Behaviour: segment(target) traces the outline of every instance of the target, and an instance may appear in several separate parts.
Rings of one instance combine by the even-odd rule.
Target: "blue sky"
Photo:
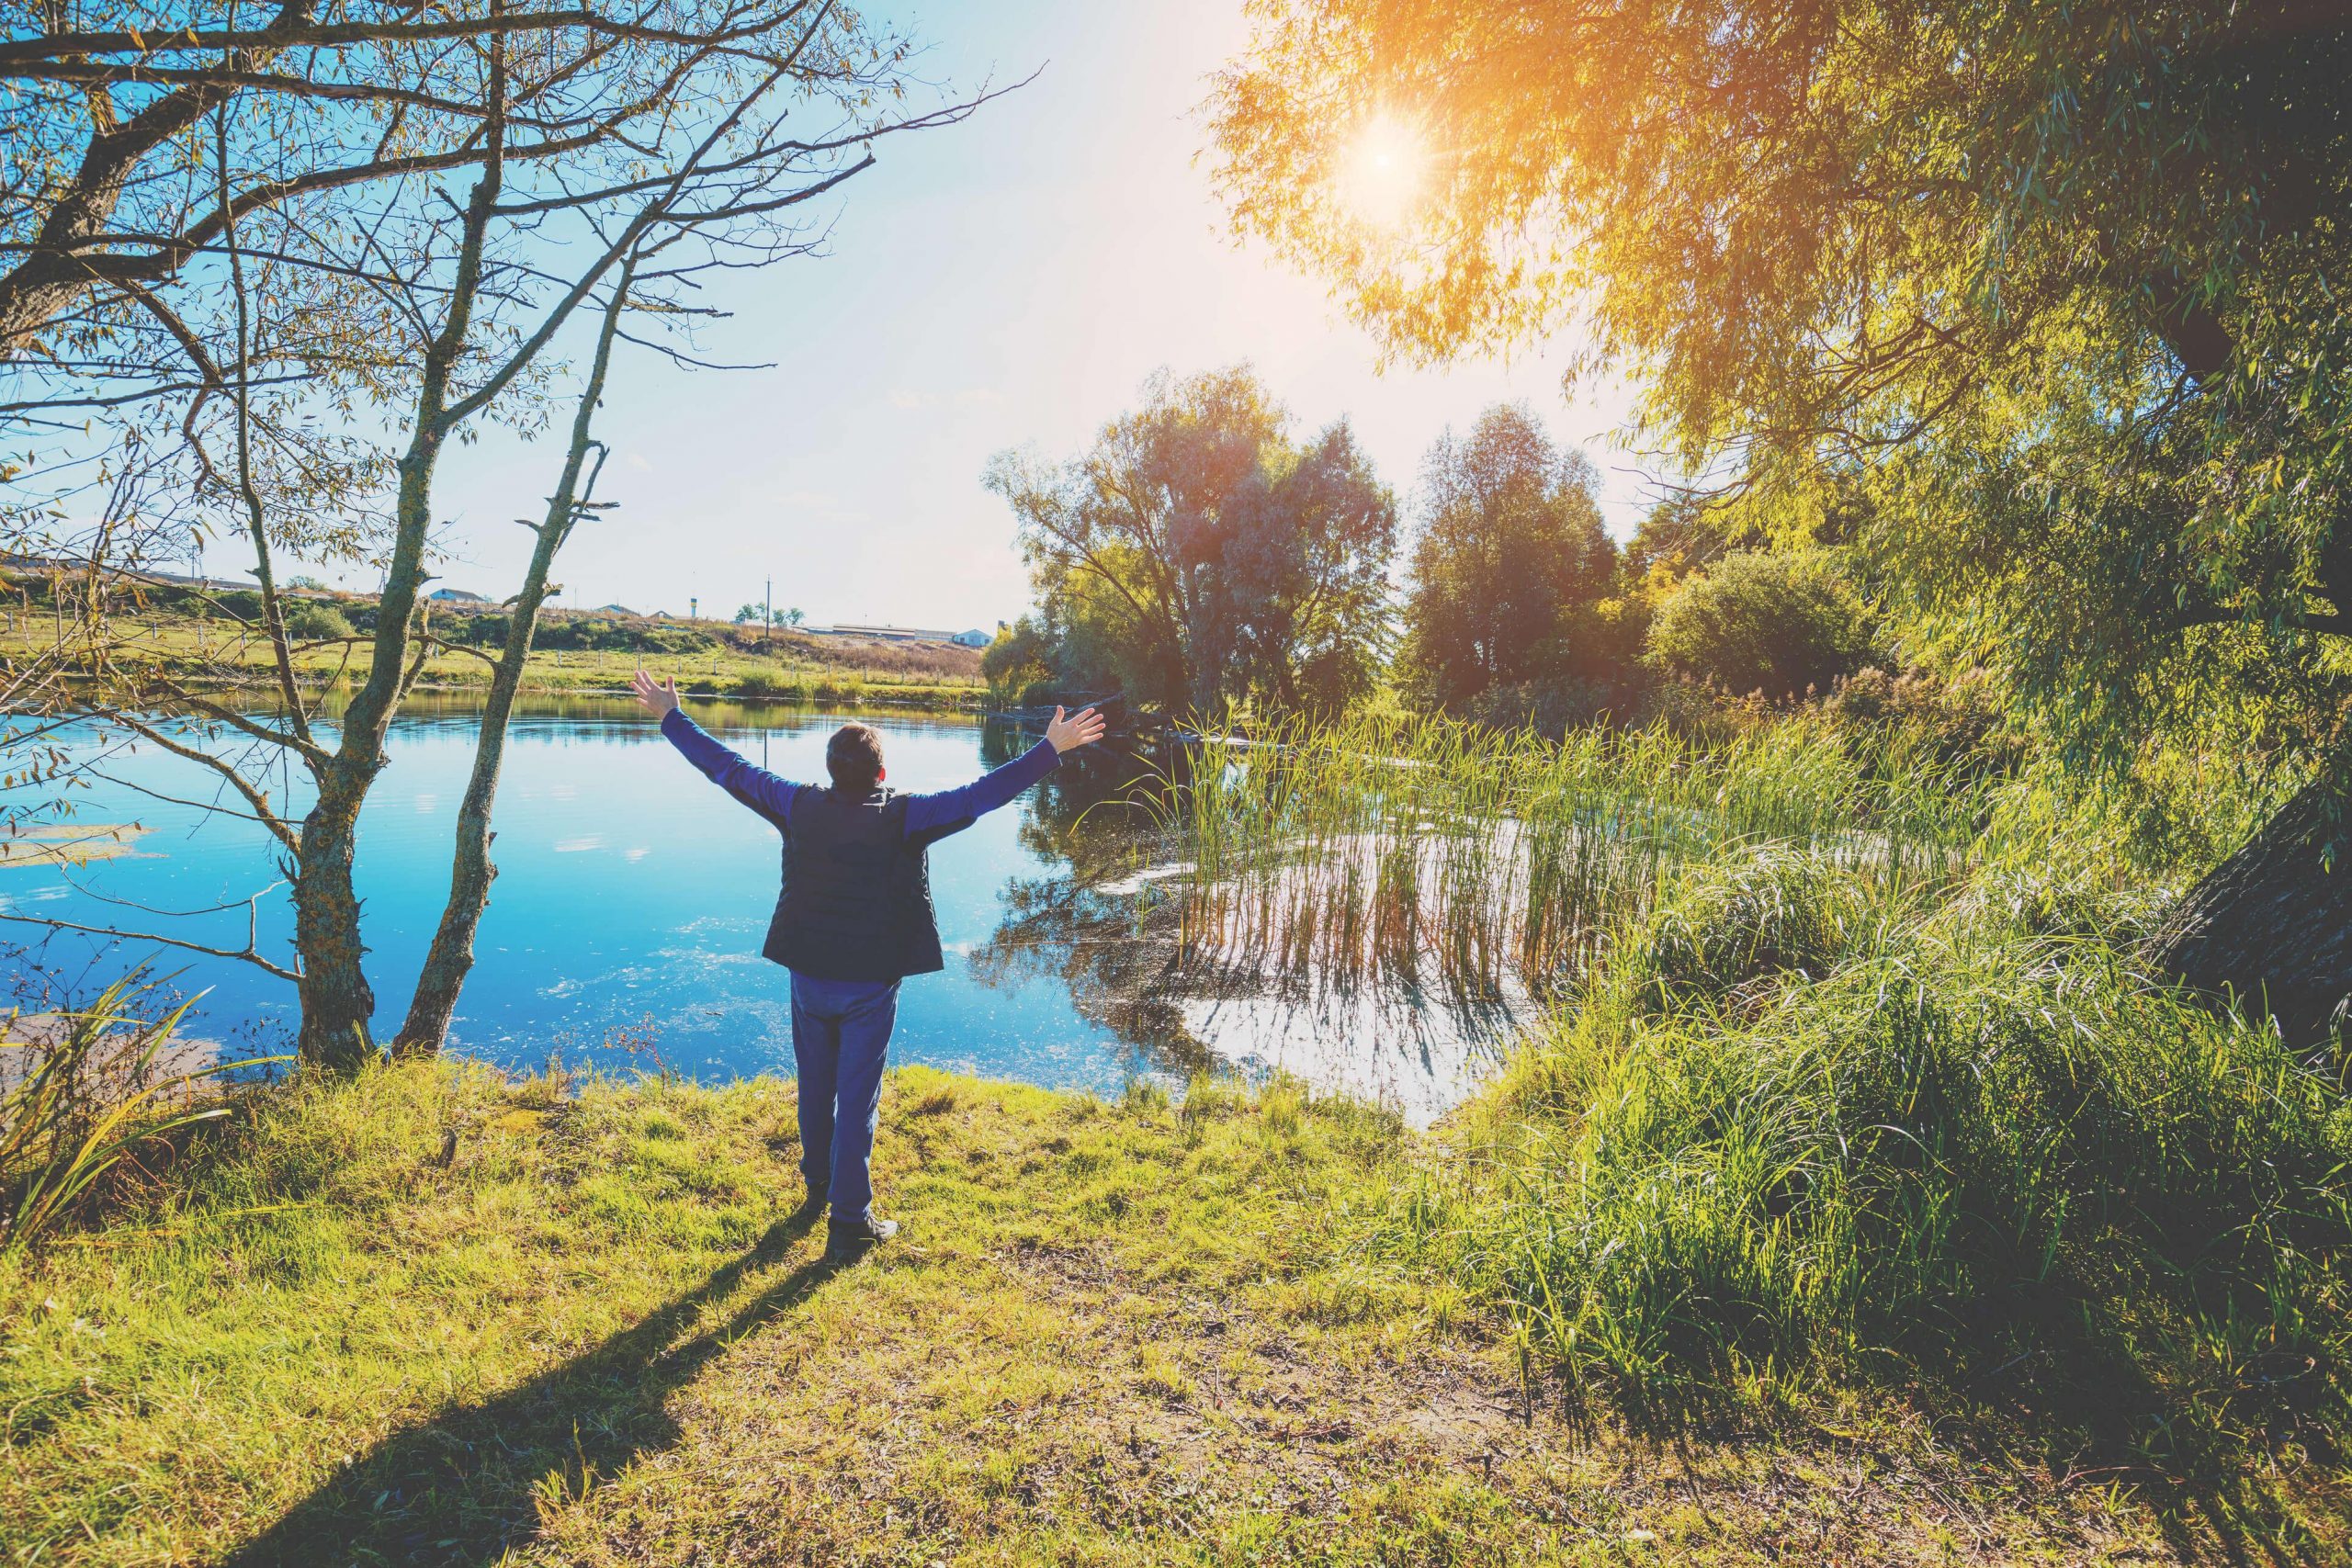
[[[1377,370],[1374,345],[1329,304],[1321,287],[1229,237],[1200,154],[1206,78],[1245,37],[1235,0],[1020,0],[1020,4],[899,7],[932,47],[923,73],[961,85],[1043,73],[962,126],[888,141],[840,203],[829,254],[727,279],[717,295],[736,315],[705,336],[713,355],[776,366],[742,373],[684,373],[641,351],[617,363],[598,432],[615,449],[599,495],[621,506],[576,534],[557,573],[569,604],[727,614],[775,576],[776,605],[802,607],[812,620],[989,628],[1029,602],[1009,513],[979,482],[992,452],[1031,444],[1056,459],[1079,451],[1161,365],[1180,373],[1250,359],[1306,428],[1347,414],[1385,479],[1408,495],[1422,454],[1440,432],[1500,398],[1528,399],[1560,439],[1583,443],[1609,482],[1612,530],[1629,531],[1642,488],[1627,456],[1607,445],[1623,407],[1562,397],[1558,352],[1430,371]],[[528,536],[508,520],[537,513],[559,457],[552,443],[490,438],[445,462],[436,509],[452,523],[447,583],[502,597],[519,577]]]

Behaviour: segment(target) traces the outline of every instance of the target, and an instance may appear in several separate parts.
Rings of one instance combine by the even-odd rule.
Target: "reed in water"
[[[1330,723],[1277,720],[1245,739],[1204,739],[1158,794],[1163,820],[1191,862],[1191,874],[1173,886],[1185,959],[1274,974],[1435,985],[1469,997],[1553,988],[1586,972],[1609,925],[1645,912],[1676,868],[1741,844],[1797,848],[1890,893],[1948,880],[1963,868],[1987,802],[1987,786],[1962,769],[1937,765],[1894,732],[1869,737],[1804,716],[1701,742],[1663,727],[1578,729],[1555,741],[1433,717],[1374,715]]]

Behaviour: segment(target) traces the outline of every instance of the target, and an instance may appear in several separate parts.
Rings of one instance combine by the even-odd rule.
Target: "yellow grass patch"
[[[12,826],[0,832],[0,868],[41,865],[76,865],[129,855],[147,829],[137,824],[63,823]]]

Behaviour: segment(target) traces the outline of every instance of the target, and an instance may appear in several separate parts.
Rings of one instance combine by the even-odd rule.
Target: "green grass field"
[[[819,637],[779,630],[771,643],[720,623],[606,623],[605,640],[618,643],[636,634],[648,648],[535,646],[526,667],[525,690],[550,694],[619,693],[640,663],[700,694],[757,699],[952,708],[978,706],[987,694],[975,653],[967,649]],[[215,687],[270,681],[275,667],[267,640],[230,617],[118,614],[108,629],[107,656],[119,667],[157,670],[193,685]],[[366,671],[367,643],[308,639],[300,641],[294,661],[302,680],[320,686],[357,680]],[[497,649],[439,648],[424,661],[418,683],[427,689],[460,690],[488,686]],[[47,618],[21,615],[8,641],[28,656],[58,635]],[[464,622],[445,614],[435,624],[446,634],[463,627]],[[671,651],[653,645],[665,641],[695,645]]]
[[[723,1089],[503,1081],[481,1069],[430,1063],[262,1092],[104,1230],[62,1237],[29,1264],[0,1265],[0,1533],[15,1563],[1037,1563],[1972,1562],[2175,1561],[2266,1538],[2303,1557],[2341,1549],[2340,1494],[2301,1476],[2255,1476],[2229,1493],[2054,1469],[2007,1422],[1893,1393],[1783,1399],[1651,1435],[1566,1413],[1542,1376],[1528,1383],[1508,1328],[1446,1274],[1385,1261],[1367,1243],[1411,1185],[1453,1156],[1382,1113],[1275,1085],[1253,1098],[1203,1082],[1178,1106],[1147,1089],[1114,1103],[906,1068],[888,1084],[876,1179],[905,1234],[858,1267],[832,1269],[792,1212],[798,1196],[790,1086],[763,1078]]]

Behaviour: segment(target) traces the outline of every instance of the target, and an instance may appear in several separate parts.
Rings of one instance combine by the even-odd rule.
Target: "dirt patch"
[[[1103,1373],[1082,1404],[1065,1412],[1064,1441],[1140,1498],[1158,1498],[1143,1514],[1167,1520],[1169,1506],[1203,1495],[1286,1499],[1289,1508],[1336,1519],[1398,1476],[1446,1473],[1491,1494],[1535,1542],[1643,1561],[1703,1560],[2004,1564],[2018,1562],[2193,1562],[2154,1531],[2135,1533],[2101,1510],[2082,1506],[2056,1479],[1939,1447],[1925,1425],[1899,1416],[1863,1442],[1809,1429],[1719,1434],[1698,1448],[1603,1430],[1563,1418],[1556,1397],[1526,1397],[1500,1352],[1471,1342],[1367,1361],[1333,1356],[1233,1301],[1210,1300],[1136,1279],[1095,1249],[1021,1242],[996,1256],[1068,1318]]]

